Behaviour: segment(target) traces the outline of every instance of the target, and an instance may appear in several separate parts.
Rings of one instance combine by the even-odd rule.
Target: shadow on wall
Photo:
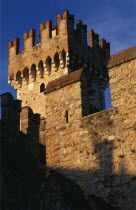
[[[136,210],[136,176],[134,176],[127,174],[124,164],[120,160],[120,170],[118,174],[114,173],[113,155],[112,153],[114,145],[113,142],[104,141],[94,145],[94,153],[97,153],[97,157],[99,161],[99,165],[100,165],[99,169],[93,170],[84,170],[76,168],[53,168],[58,171],[79,185],[85,194],[90,207],[90,209],[112,209],[131,210]],[[46,206],[49,201],[52,202],[45,195],[43,201]],[[42,193],[44,196],[44,189],[46,193],[46,190],[44,187]],[[109,202],[112,206],[108,205]],[[121,160],[124,157],[120,157]],[[54,187],[53,189],[55,189],[55,185]],[[43,208],[43,210],[45,209],[47,208]],[[73,208],[70,209],[74,210]],[[63,198],[64,201],[64,196]]]
[[[20,129],[23,133],[27,134],[29,137],[33,139],[33,141],[38,142],[39,140],[39,135],[40,119],[40,114],[34,114],[32,110],[29,106],[26,106],[21,109],[21,115],[20,113],[21,118]]]
[[[29,206],[31,206],[31,209],[40,209],[39,205],[40,199],[39,201],[39,196],[40,192],[42,179],[41,172],[41,166],[45,164],[45,148],[38,140],[37,135],[34,139],[32,134],[35,127],[35,120],[32,124],[32,118],[29,122],[28,117],[29,111],[25,112],[24,118],[26,120],[24,125],[28,128],[27,130],[28,134],[26,134],[20,130],[20,119],[21,105],[21,101],[13,99],[12,95],[10,93],[6,93],[2,95],[1,105],[2,107],[2,118],[0,122],[1,123],[0,128],[1,129],[0,136],[1,160],[1,166],[0,170],[1,176],[1,184],[0,184],[2,192],[1,197],[1,205],[3,210],[25,210],[30,209]],[[34,124],[34,126],[31,125]]]
[[[19,126],[17,126],[17,121],[19,124],[19,114],[21,110],[16,108],[17,101],[12,100],[12,96],[7,94],[3,96],[2,106],[3,110],[1,123],[2,123],[1,143],[2,153],[1,173],[2,177],[2,209],[5,210],[65,210],[86,210],[115,209],[103,201],[104,200],[114,206],[118,206],[123,210],[134,210],[136,207],[136,176],[128,174],[122,161],[124,157],[120,155],[120,171],[116,174],[114,171],[113,150],[115,146],[113,141],[101,140],[101,136],[96,136],[99,141],[94,138],[93,143],[94,152],[99,162],[99,168],[92,170],[84,170],[78,167],[72,168],[53,168],[44,170],[45,162],[45,149],[43,145],[39,143],[37,137],[35,139],[30,135],[34,128],[31,124],[34,121],[35,117],[29,122],[28,117],[29,113],[33,116],[33,113],[27,108],[24,115],[24,124],[28,130],[28,135],[19,130]],[[65,176],[60,175],[56,172],[52,173],[48,176],[48,172],[53,169],[57,171]],[[86,200],[84,197],[79,186],[81,187],[86,197]],[[38,122],[36,125],[38,130]],[[99,198],[94,196],[99,196]]]

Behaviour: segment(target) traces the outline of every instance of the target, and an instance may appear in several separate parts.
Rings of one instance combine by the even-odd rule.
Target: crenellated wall
[[[3,132],[5,136],[12,135],[14,133],[18,133],[20,129],[20,119],[21,105],[21,101],[19,100],[14,100],[13,96],[9,93],[5,93],[1,95],[1,105],[0,103],[1,108],[1,112],[2,126],[2,132]]]
[[[114,55],[109,58],[110,54],[110,45],[103,39],[99,40],[99,36],[91,29],[88,34],[90,47],[87,44],[87,26],[83,24],[81,20],[76,21],[76,28],[74,28],[74,17],[66,10],[63,14],[57,15],[57,26],[53,27],[50,19],[44,24],[40,24],[40,43],[35,46],[35,30],[31,29],[29,32],[24,34],[24,49],[19,55],[19,39],[15,38],[13,42],[9,42],[9,82],[17,91],[18,99],[22,99],[21,122],[21,131],[32,136],[34,140],[39,140],[41,143],[46,145],[46,161],[48,169],[52,168],[58,170],[81,186],[86,197],[90,198],[90,194],[94,194],[104,199],[113,205],[128,210],[134,210],[136,206],[136,166],[135,162],[136,156],[136,87],[136,47],[133,47]],[[105,107],[104,96],[104,91],[108,84],[109,78],[111,91],[113,108],[108,110],[102,111]],[[37,113],[41,114],[41,118]]]
[[[72,15],[66,10],[63,14],[57,15],[57,26],[53,26],[51,20],[47,20],[45,24],[40,24],[40,34],[39,32],[40,43],[35,44],[35,37],[36,31],[32,28],[28,33],[24,33],[24,48],[19,55],[19,39],[15,38],[13,42],[8,42],[9,64],[8,82],[17,90],[17,98],[22,100],[22,106],[29,106],[33,109],[34,113],[38,112],[44,116],[45,114],[45,98],[43,94],[44,88],[41,92],[41,84],[45,84],[45,89],[49,82],[61,77],[81,68],[87,68],[90,72],[93,81],[91,81],[93,89],[100,89],[95,86],[101,87],[101,85],[104,90],[108,85],[107,62],[110,55],[110,50],[109,44],[103,39],[99,41],[99,35],[95,34],[93,30],[89,31],[90,46],[88,46],[87,41],[87,26],[83,24],[81,20],[76,21],[76,23],[74,26],[74,16]],[[99,100],[104,101],[104,93],[99,90],[95,97],[102,98]],[[105,107],[103,102],[102,108]],[[96,106],[96,103],[93,105]]]

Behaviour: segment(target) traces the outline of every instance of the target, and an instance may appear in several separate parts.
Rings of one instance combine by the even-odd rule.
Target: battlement
[[[41,44],[42,43],[46,43],[48,40],[49,39],[53,38],[59,34],[61,37],[61,32],[64,37],[63,30],[64,27],[66,29],[66,25],[61,22],[65,22],[68,25],[70,20],[73,24],[73,30],[74,28],[74,16],[70,14],[66,9],[63,14],[61,14],[57,15],[57,26],[54,27],[51,20],[47,20],[45,24],[40,24],[40,31],[39,36]],[[29,51],[32,47],[36,46],[35,43],[36,32],[33,28],[28,31],[30,32],[25,32],[24,35],[24,49],[22,50],[23,54],[28,48]],[[8,42],[9,56],[12,55],[12,52],[10,52],[14,50],[11,50],[12,48],[13,47],[18,49],[15,54],[16,55],[20,54],[19,53],[19,38],[15,38],[14,41],[10,41]],[[68,31],[66,31],[66,35],[68,35]],[[61,25],[65,25],[65,27],[61,26]]]
[[[15,55],[19,54],[19,47],[20,39],[16,37],[13,41],[9,41],[8,43],[8,47],[9,51],[11,49],[13,50],[9,53],[14,53]]]
[[[8,135],[9,133],[13,134],[18,132],[20,127],[20,119],[21,105],[21,101],[19,100],[14,100],[13,96],[8,92],[1,95],[1,116],[3,128],[3,134],[5,131],[5,135]]]
[[[93,48],[97,46],[99,46],[99,34],[95,34],[94,30],[90,30],[88,33],[90,43],[90,47]]]
[[[24,48],[20,54],[19,51],[19,45],[20,41],[17,37],[12,41],[8,41],[9,65],[9,77],[8,81],[16,89],[20,88],[22,84],[22,81],[29,82],[25,75],[32,75],[32,79],[28,79],[30,83],[38,78],[50,76],[52,81],[51,75],[56,72],[61,69],[61,73],[55,73],[57,75],[53,77],[53,79],[57,78],[80,68],[92,66],[94,61],[93,57],[98,57],[97,62],[106,64],[108,60],[109,56],[109,43],[106,43],[105,39],[100,40],[100,45],[99,42],[99,35],[94,32],[93,30],[89,31],[90,48],[87,43],[87,25],[84,25],[81,20],[76,21],[76,27],[74,27],[74,15],[72,15],[66,10],[61,14],[57,14],[57,26],[53,26],[51,20],[47,20],[45,24],[40,24],[40,32],[39,34],[40,42],[35,45],[35,41],[36,33],[35,29],[30,29],[29,32],[24,33]],[[35,71],[34,76],[33,74],[32,67]]]
[[[87,37],[87,26],[80,20],[75,21],[74,16],[69,13],[67,9],[61,14],[57,14],[57,25],[53,26],[52,20],[48,20],[44,23],[40,24],[40,32],[39,34],[40,42],[35,45],[36,30],[32,28],[28,32],[24,33],[24,48],[20,54],[19,51],[19,38],[15,38],[12,42],[8,42],[9,62],[8,82],[17,90],[17,98],[22,100],[23,106],[32,106],[33,110],[37,112],[37,106],[34,106],[35,102],[44,107],[46,105],[42,102],[45,101],[44,96],[44,91],[47,86],[50,82],[63,77],[80,69],[86,69],[88,76],[93,87],[91,88],[95,91],[96,90],[95,98],[100,98],[96,95],[102,94],[102,98],[104,97],[102,91],[107,88],[108,84],[108,79],[107,64],[109,59],[110,53],[110,47],[108,42],[104,39],[99,40],[99,35],[92,30],[88,32],[89,34],[90,46],[88,46]],[[41,112],[43,116],[46,113],[43,107]],[[94,99],[90,96],[91,104],[94,104]],[[100,105],[100,107],[104,107],[104,105]],[[102,101],[101,104],[105,104]],[[95,104],[96,107],[96,101]]]
[[[8,43],[9,55],[9,82],[17,91],[17,98],[20,100],[14,100],[10,93],[2,94],[2,125],[6,134],[9,128],[13,141],[16,133],[26,133],[22,135],[27,137],[26,141],[30,140],[34,154],[40,159],[40,150],[34,149],[36,145],[39,141],[46,146],[46,167],[60,170],[65,175],[79,184],[88,198],[93,194],[97,195],[101,197],[116,206],[128,209],[136,209],[130,207],[130,203],[134,203],[135,199],[134,186],[136,172],[135,167],[136,152],[135,135],[136,126],[135,119],[135,96],[136,72],[134,71],[136,67],[136,47],[133,47],[110,57],[110,45],[104,38],[99,40],[99,35],[92,30],[88,31],[89,43],[89,47],[87,40],[87,26],[83,24],[81,20],[74,22],[74,17],[67,10],[62,14],[57,15],[57,26],[53,26],[52,21],[48,20],[44,23],[40,24],[39,43],[35,45],[36,30],[32,29],[28,32],[24,34],[24,50],[19,55],[19,39],[15,38],[13,41]],[[104,91],[107,87],[110,82],[113,109],[105,110],[105,100]]]

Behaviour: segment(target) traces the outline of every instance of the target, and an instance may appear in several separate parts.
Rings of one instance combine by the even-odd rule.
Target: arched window
[[[66,62],[66,54],[65,50],[62,50],[61,56],[63,64],[63,68],[65,68]]]
[[[49,74],[51,74],[51,70],[52,62],[51,57],[48,56],[45,63],[46,63],[47,70]]]
[[[40,93],[43,92],[44,92],[45,88],[45,84],[43,82],[40,86]]]
[[[43,61],[40,61],[38,65],[38,69],[40,72],[41,78],[43,78],[44,72]]]
[[[14,74],[11,74],[9,80],[10,78],[11,83],[14,79]]]
[[[57,72],[60,64],[59,55],[57,52],[54,57],[54,61],[56,69]]]
[[[19,70],[16,74],[16,82],[17,80],[19,85],[20,84],[21,86],[22,82],[21,73]]]
[[[27,84],[28,84],[29,80],[29,71],[27,67],[23,70],[23,76]]]
[[[34,82],[36,79],[36,65],[34,63],[31,68],[31,72],[33,80]]]

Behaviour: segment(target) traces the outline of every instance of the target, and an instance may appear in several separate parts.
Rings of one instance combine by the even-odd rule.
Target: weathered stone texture
[[[47,113],[46,140],[46,150],[47,166],[58,169],[67,176],[79,184],[87,196],[91,193],[96,194],[114,205],[117,205],[126,209],[134,209],[136,205],[136,199],[135,195],[136,191],[136,165],[135,161],[136,157],[136,146],[135,142],[136,136],[135,128],[136,124],[136,114],[135,110],[136,106],[135,93],[135,64],[136,60],[133,60],[109,70],[112,98],[112,103],[115,108],[104,111],[82,118],[77,114],[76,116],[76,110],[72,103],[72,99],[68,97],[76,99],[76,95],[71,95],[71,90],[77,90],[77,83],[60,89],[46,95],[52,104],[47,101],[48,107],[56,106],[57,108],[53,111],[50,107],[50,114]],[[72,111],[71,108],[74,108],[74,119],[66,123],[62,110],[66,110],[65,106],[70,108],[69,113]],[[56,98],[58,99],[58,107],[55,103]],[[63,98],[61,95],[61,90],[63,93]],[[115,78],[116,82],[112,82]],[[130,82],[131,79],[132,85]]]
[[[96,44],[88,46],[87,41],[87,26],[83,24],[80,20],[76,22],[76,30],[74,27],[74,16],[72,15],[66,10],[63,14],[57,16],[57,26],[52,27],[52,21],[48,20],[45,24],[40,24],[40,42],[35,46],[35,30],[31,29],[28,33],[24,33],[24,48],[20,54],[19,51],[19,39],[15,38],[13,42],[10,41],[8,44],[9,62],[9,66],[8,81],[17,91],[17,98],[22,100],[22,106],[30,106],[35,113],[37,112],[44,116],[46,111],[44,110],[45,104],[45,97],[41,91],[40,93],[40,87],[43,82],[46,87],[50,82],[55,80],[74,71],[82,68],[86,68],[90,71],[91,77],[93,81],[94,86],[93,88],[97,93],[90,99],[93,107],[95,109],[103,110],[105,108],[104,103],[104,97],[103,90],[107,87],[108,83],[108,77],[107,70],[106,66],[110,55],[109,48],[109,44],[104,40],[100,40],[100,46],[99,43],[99,36],[92,31],[89,34],[89,38]]]
[[[118,66],[122,64],[132,60],[136,58],[136,46],[134,46],[125,50],[115,54],[111,56],[109,61],[108,64],[108,69],[110,69],[116,66]]]
[[[134,59],[130,61],[122,64],[119,66],[114,67],[111,69],[109,69],[110,85],[111,90],[112,102],[113,107],[122,106],[122,109],[124,109],[124,112],[133,112],[133,108],[134,110],[136,106],[136,70],[135,72],[136,66],[136,59]],[[131,107],[131,110],[130,109]]]
[[[50,167],[57,168],[63,173],[81,186],[85,194],[88,195],[91,193],[96,194],[114,205],[121,205],[125,207],[127,205],[126,210],[130,204],[133,210],[135,200],[135,189],[136,183],[135,179],[136,171],[136,166],[135,161],[136,157],[135,138],[136,140],[135,127],[127,128],[127,124],[122,122],[122,117],[124,113],[118,109],[111,109],[109,110],[94,114],[64,125],[59,123],[53,128],[53,124],[51,129],[47,127],[46,134],[46,151],[47,165]]]
[[[63,126],[65,130],[66,120],[66,111],[68,111],[68,121],[71,122],[75,120],[76,119],[80,119],[82,115],[82,105],[80,85],[80,82],[77,82],[60,89],[57,90],[57,94],[56,96],[56,91],[54,91],[46,95],[46,102],[45,106],[46,122],[48,122],[46,125],[47,130],[48,128],[52,129],[54,126],[58,126],[62,125],[62,128]]]
[[[132,210],[136,209],[136,166],[135,162],[136,158],[136,81],[136,54],[135,47],[126,50],[111,56],[108,64],[110,45],[103,39],[99,40],[99,36],[93,30],[89,31],[89,35],[90,47],[87,43],[87,28],[80,20],[76,22],[76,29],[74,29],[74,18],[67,10],[62,14],[57,16],[57,26],[52,28],[52,23],[49,19],[45,24],[40,24],[40,43],[34,47],[35,30],[31,29],[29,32],[24,34],[24,49],[22,53],[18,54],[19,41],[16,37],[13,42],[9,42],[9,83],[17,89],[18,99],[22,99],[21,122],[21,131],[31,136],[34,140],[38,140],[46,146],[46,159],[47,167],[58,170],[75,182],[79,184],[87,198],[91,199],[90,194],[95,194],[115,206],[119,206],[123,209]],[[105,107],[104,96],[104,91],[108,84],[108,79],[110,79],[110,84],[113,108],[108,110],[102,111]],[[41,117],[35,114],[40,113]],[[107,67],[109,71],[109,78],[108,75]]]

